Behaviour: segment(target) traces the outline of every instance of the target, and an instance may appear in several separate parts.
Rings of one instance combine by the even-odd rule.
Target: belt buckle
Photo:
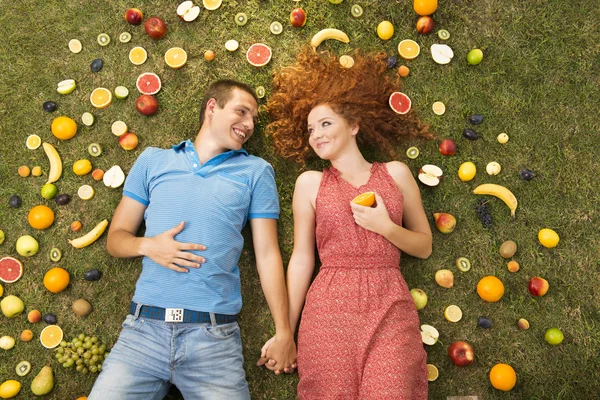
[[[166,308],[165,311],[165,322],[182,322],[184,317],[184,309],[182,308]]]

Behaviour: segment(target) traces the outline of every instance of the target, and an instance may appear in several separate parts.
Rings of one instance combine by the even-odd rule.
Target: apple
[[[127,10],[125,14],[125,18],[129,24],[134,25],[138,25],[142,22],[143,16],[142,11],[136,8],[131,8]]]
[[[306,14],[304,10],[300,8],[295,8],[297,9],[292,10],[290,14],[290,21],[292,26],[297,27],[302,27],[305,25],[306,21]]]
[[[439,333],[436,328],[430,325],[424,324],[420,326],[421,330],[421,334],[422,342],[427,345],[433,345],[438,341],[439,337]]]
[[[483,54],[482,50],[478,49],[473,49],[468,53],[467,58],[467,62],[471,65],[478,65],[483,59]]]
[[[186,0],[179,5],[176,11],[178,16],[185,22],[190,22],[195,20],[199,16],[200,10],[199,6],[195,6],[191,0]]]
[[[447,288],[453,288],[454,278],[453,272],[447,269],[441,269],[443,270],[438,270],[435,275],[435,279],[436,283],[442,287]]]
[[[136,148],[139,142],[138,137],[135,133],[131,132],[129,132],[119,137],[119,145],[125,150],[132,150]]]
[[[41,321],[41,313],[37,310],[31,310],[28,314],[27,318],[30,323],[36,323],[40,321]]]
[[[153,39],[158,40],[165,36],[167,29],[166,23],[161,19],[157,17],[151,17],[144,23],[144,28],[147,34]]]
[[[414,288],[409,291],[412,296],[417,310],[421,310],[422,309],[426,306],[428,298],[427,299],[427,295],[422,289]]]
[[[10,295],[4,298],[0,303],[0,308],[2,312],[5,316],[9,318],[13,318],[19,315],[23,312],[24,308],[24,304],[22,300],[16,296]]]
[[[426,164],[421,167],[418,174],[418,179],[424,184],[431,187],[437,186],[440,182],[442,178],[443,172],[440,168],[434,165],[430,164]]]
[[[116,165],[105,172],[103,178],[103,182],[107,187],[114,188],[118,188],[123,184],[125,179],[125,175],[120,166]]]
[[[17,239],[16,245],[16,249],[18,253],[22,256],[29,257],[35,255],[38,251],[39,247],[38,243],[36,239],[29,235],[23,235]]]
[[[439,146],[439,153],[445,156],[452,156],[456,154],[456,150],[457,150],[455,142],[451,139],[443,139]]]
[[[446,213],[433,213],[437,229],[442,233],[450,234],[455,228],[456,224],[456,220],[454,216],[450,214]]]
[[[545,295],[549,289],[549,285],[548,281],[543,278],[537,276],[532,278],[531,278],[528,285],[528,289],[530,293],[534,296],[540,297]]]
[[[136,107],[137,111],[143,115],[150,116],[155,115],[158,110],[158,102],[153,96],[144,94],[140,95],[136,101]]]
[[[551,328],[546,331],[545,336],[545,340],[551,345],[557,345],[561,343],[564,339],[564,335],[560,329],[556,328]]]
[[[450,358],[452,363],[457,366],[468,366],[474,363],[474,350],[472,346],[468,343],[463,341],[458,341],[451,344],[448,350],[448,354]]]
[[[416,24],[416,28],[419,33],[423,34],[427,34],[431,32],[433,30],[434,26],[434,20],[429,16],[423,16],[418,19],[418,20]]]

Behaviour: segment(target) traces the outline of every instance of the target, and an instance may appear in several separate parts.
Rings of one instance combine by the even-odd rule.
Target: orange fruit
[[[375,193],[373,192],[366,192],[359,195],[352,200],[352,202],[356,203],[356,204],[368,207],[370,207],[374,204],[375,200]]]
[[[72,138],[76,134],[77,130],[77,126],[76,122],[72,119],[65,116],[61,116],[56,118],[52,121],[51,128],[53,135],[59,139],[63,140],[67,140]]]
[[[420,48],[418,44],[414,41],[409,39],[405,39],[400,42],[398,46],[398,52],[401,57],[408,60],[412,60],[418,56],[420,52]]]
[[[44,205],[39,205],[32,208],[29,212],[28,217],[28,221],[31,227],[41,230],[45,229],[52,225],[54,221],[54,212],[48,207]]]
[[[144,63],[147,59],[147,54],[146,50],[142,47],[137,46],[131,49],[129,53],[129,61],[135,65],[140,65]]]
[[[61,328],[57,325],[49,325],[43,329],[40,335],[40,340],[42,344],[45,348],[51,349],[57,347],[63,339],[63,332]]]
[[[75,400],[86,400],[89,398],[86,396],[81,396],[83,397],[79,397]]]
[[[415,11],[418,15],[424,16],[428,16],[432,14],[437,10],[438,6],[438,0],[414,0],[413,7]]]
[[[501,280],[494,276],[486,276],[480,280],[477,286],[477,292],[482,299],[489,302],[495,302],[499,301],[502,297],[504,293],[504,286]]]
[[[73,166],[73,171],[76,175],[81,176],[88,174],[92,169],[92,165],[90,161],[86,159],[82,159],[77,161],[76,161]]]
[[[548,248],[552,248],[556,247],[560,239],[558,234],[554,230],[547,228],[543,228],[538,233],[538,240],[544,247]]]
[[[64,290],[68,286],[70,279],[68,272],[64,269],[59,267],[55,267],[46,272],[43,281],[44,286],[52,293],[58,293]]]
[[[506,364],[499,363],[494,366],[491,370],[489,376],[490,381],[493,387],[499,390],[504,391],[509,391],[515,387],[517,378],[515,371],[510,365]]]
[[[173,47],[168,50],[165,54],[165,61],[168,66],[175,69],[179,69],[185,65],[187,60],[187,53],[181,48],[177,47]]]
[[[90,97],[91,104],[96,108],[102,109],[106,107],[111,104],[112,100],[112,92],[105,88],[100,87],[93,90],[93,91]]]

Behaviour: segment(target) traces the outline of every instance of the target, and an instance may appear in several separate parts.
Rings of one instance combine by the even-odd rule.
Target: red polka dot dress
[[[414,400],[427,398],[426,354],[421,341],[418,315],[412,297],[400,271],[400,250],[382,236],[364,229],[354,222],[349,201],[365,191],[375,191],[381,196],[392,220],[400,225],[402,221],[403,197],[384,164],[373,163],[369,181],[359,188],[355,188],[341,178],[338,171],[332,167],[324,171],[316,202],[316,241],[322,265],[307,294],[298,334],[298,369],[300,380],[298,386],[298,399],[406,399]]]

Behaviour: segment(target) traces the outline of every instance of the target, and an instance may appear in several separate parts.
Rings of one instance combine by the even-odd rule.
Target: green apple
[[[22,256],[28,256],[26,257],[32,256],[36,254],[39,248],[38,241],[29,235],[24,235],[19,237],[16,243],[16,249],[18,253]]]
[[[0,232],[0,244],[2,244],[4,242],[5,238],[5,234],[1,229]]]
[[[545,339],[548,343],[552,345],[556,345],[560,344],[563,340],[564,339],[564,335],[560,329],[556,328],[551,328],[546,331],[545,335]]]
[[[417,310],[421,310],[422,309],[426,306],[428,298],[426,293],[421,289],[415,288],[414,288],[409,291],[412,296]]]
[[[467,58],[468,63],[472,65],[478,65],[483,59],[483,54],[482,50],[478,49],[473,49],[468,53]]]
[[[21,314],[24,309],[24,305],[23,301],[19,298],[13,295],[9,295],[4,298],[0,303],[0,308],[2,312],[5,316],[9,318],[13,318]]]

